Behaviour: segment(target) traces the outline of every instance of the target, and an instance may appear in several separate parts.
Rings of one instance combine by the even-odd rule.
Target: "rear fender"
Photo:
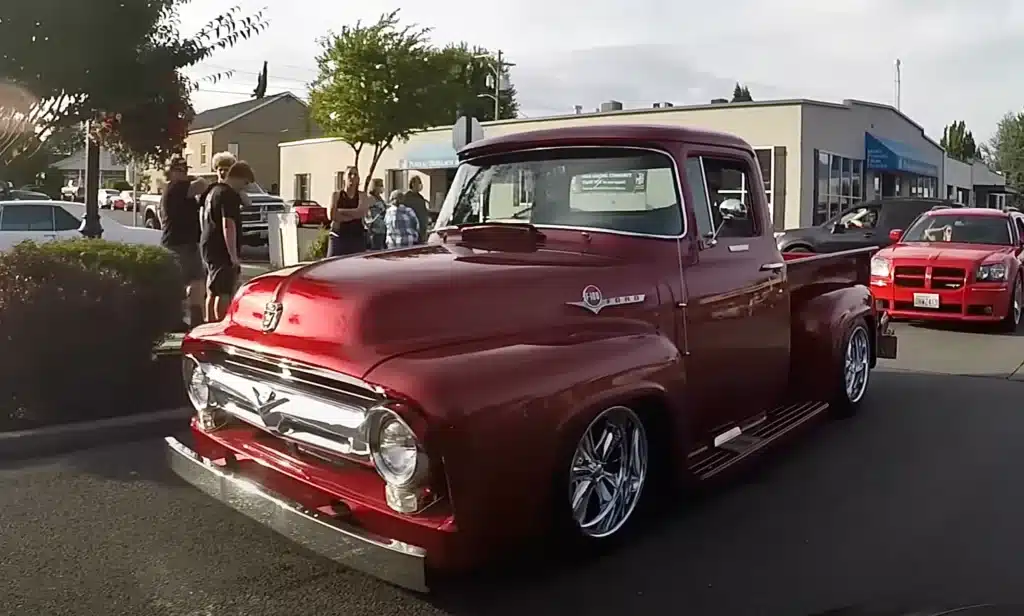
[[[481,543],[517,541],[536,534],[550,520],[548,492],[555,473],[564,472],[559,460],[566,439],[575,437],[602,409],[640,399],[660,406],[672,423],[671,433],[683,429],[678,406],[685,382],[682,358],[673,342],[656,331],[625,334],[608,331],[563,333],[545,340],[487,341],[423,351],[387,360],[365,376],[366,380],[409,397],[421,408],[430,426],[427,446],[431,456],[441,456],[459,530]]]
[[[874,340],[874,319],[870,290],[862,285],[855,285],[821,294],[808,299],[794,307],[792,331],[791,384],[801,399],[823,400],[829,396],[838,361],[842,356],[842,344],[845,333],[855,319],[864,318],[870,328],[871,340]]]

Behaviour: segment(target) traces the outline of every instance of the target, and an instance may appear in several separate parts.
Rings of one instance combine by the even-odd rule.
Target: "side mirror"
[[[739,199],[725,199],[718,207],[720,213],[724,221],[741,220],[747,220],[749,217],[749,212],[746,206]]]
[[[895,242],[899,242],[902,237],[903,233],[903,229],[894,229],[890,231],[888,236],[891,241]]]

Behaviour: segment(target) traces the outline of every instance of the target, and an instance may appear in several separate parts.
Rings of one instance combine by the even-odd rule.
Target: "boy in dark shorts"
[[[240,273],[242,191],[255,180],[251,167],[242,160],[231,166],[223,180],[210,187],[205,194],[204,221],[200,246],[203,260],[207,268],[207,283],[208,295],[206,305],[207,320],[212,322],[222,320],[238,285]]]

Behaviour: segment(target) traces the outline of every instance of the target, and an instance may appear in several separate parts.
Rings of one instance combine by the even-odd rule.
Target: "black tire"
[[[155,229],[157,230],[161,228],[155,216],[151,215],[146,215],[144,226],[150,229]]]
[[[1005,333],[1015,333],[1017,330],[1024,312],[1024,283],[1019,275],[1014,284],[1014,288],[1010,295],[1007,313],[1003,320],[999,324],[999,330]],[[1021,302],[1021,307],[1015,310],[1015,302]]]
[[[637,527],[637,519],[642,519],[653,492],[662,459],[660,448],[652,441],[649,422],[644,420],[643,414],[626,405],[613,405],[568,429],[560,453],[551,496],[554,538],[557,546],[568,556],[587,557],[613,547]],[[574,514],[572,504],[573,468],[582,469],[584,461],[580,455],[580,447],[586,435],[595,433],[619,418],[628,418],[634,429],[639,428],[639,445],[646,459],[642,478],[633,490],[634,495],[622,519],[602,529],[597,527],[585,528],[589,519],[600,519],[600,503],[594,493],[588,496],[583,512],[579,517],[584,518],[583,523]],[[617,458],[613,455],[607,461],[604,470],[611,473],[616,469]]]
[[[789,247],[780,252],[799,253],[813,253],[813,250],[809,247],[801,245],[796,245],[798,246]]]
[[[857,413],[866,394],[870,382],[872,345],[871,340],[871,330],[863,318],[858,318],[849,323],[843,335],[843,341],[838,353],[834,359],[833,394],[830,400],[830,413],[837,418],[849,418]]]

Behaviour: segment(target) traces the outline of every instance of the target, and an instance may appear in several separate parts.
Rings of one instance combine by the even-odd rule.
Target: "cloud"
[[[964,119],[977,136],[988,137],[1004,112],[1022,108],[1024,83],[1016,79],[1018,59],[1024,52],[1024,3],[1007,0],[845,0],[840,3],[823,3],[818,0],[733,0],[718,3],[705,0],[519,0],[483,10],[478,0],[435,0],[429,3],[406,3],[401,14],[405,21],[432,27],[435,43],[464,41],[503,51],[516,64],[512,74],[525,112],[540,115],[571,112],[574,104],[590,110],[611,97],[630,106],[647,106],[658,100],[695,104],[730,94],[736,81],[749,85],[755,99],[802,97],[836,101],[851,98],[893,103],[894,60],[903,62],[902,109],[937,137],[948,122]],[[270,59],[271,85],[283,89],[311,78],[316,36],[360,19],[368,21],[398,6],[393,1],[369,0],[341,10],[329,0],[291,0],[269,7],[270,30],[214,57],[210,62],[255,71],[263,59]],[[184,7],[182,15],[198,24],[236,0],[209,0]],[[250,75],[240,75],[222,89],[249,90]],[[238,98],[208,94],[201,101],[237,102]]]

